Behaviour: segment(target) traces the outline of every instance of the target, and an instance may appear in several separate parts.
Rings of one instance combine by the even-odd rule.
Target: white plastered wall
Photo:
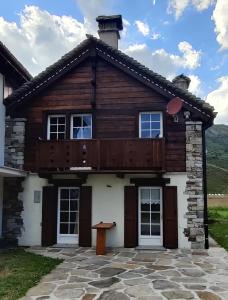
[[[183,232],[184,232],[184,228],[187,228],[187,218],[185,218],[185,214],[187,213],[187,201],[188,195],[185,194],[186,185],[187,179],[188,181],[186,173],[166,173],[164,177],[166,178],[170,178],[170,186],[177,186],[177,194],[178,202],[177,200],[178,220],[178,247],[182,249],[184,248],[186,249],[190,249],[191,247],[191,243],[189,242],[187,236],[186,238]]]
[[[114,175],[89,175],[86,185],[92,186],[92,225],[96,224],[102,221],[105,222],[116,222],[116,226],[112,229],[107,231],[106,242],[108,246],[113,247],[123,247],[124,243],[124,186],[129,184],[129,178],[118,178]],[[96,245],[96,230],[92,229],[92,246]]]
[[[22,185],[24,189],[22,193],[20,193],[20,198],[23,202],[23,207],[24,209],[22,213],[23,224],[21,237],[19,237],[18,241],[19,245],[24,246],[41,245],[41,232],[42,210],[42,187],[47,185],[47,180],[40,178],[35,174],[31,174],[26,177]],[[34,203],[34,191],[41,191],[41,198],[39,203]]]

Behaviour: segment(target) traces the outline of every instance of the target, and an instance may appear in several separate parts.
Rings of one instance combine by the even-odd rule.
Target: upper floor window
[[[61,140],[65,139],[66,135],[66,117],[63,115],[50,115],[48,118],[48,127],[47,136],[48,140]]]
[[[92,115],[90,114],[78,114],[76,115],[72,115],[71,120],[71,138],[74,139],[91,139],[92,137]]]
[[[140,112],[139,125],[139,137],[142,138],[158,138],[163,136],[162,119],[162,113],[160,112],[142,112],[141,114]]]

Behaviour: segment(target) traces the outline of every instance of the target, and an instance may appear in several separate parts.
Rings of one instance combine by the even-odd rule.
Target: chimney
[[[99,29],[98,32],[100,39],[106,43],[114,48],[118,49],[118,41],[120,38],[120,36],[119,31],[123,29],[122,18],[122,16],[120,15],[113,15],[111,16],[99,16],[95,19],[97,20]]]
[[[176,86],[182,89],[183,89],[187,90],[189,87],[191,80],[191,79],[183,74],[176,76],[172,81]]]

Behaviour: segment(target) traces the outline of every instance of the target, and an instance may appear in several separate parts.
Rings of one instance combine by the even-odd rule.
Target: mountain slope
[[[228,125],[215,125],[208,129],[206,133],[207,153],[207,158],[208,166],[207,170],[208,176],[208,193],[224,193],[228,194]]]

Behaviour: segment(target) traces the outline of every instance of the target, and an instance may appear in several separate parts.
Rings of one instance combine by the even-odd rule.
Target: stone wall
[[[4,178],[3,205],[3,219],[2,234],[3,238],[10,242],[14,241],[15,244],[17,244],[17,239],[21,234],[21,230],[23,226],[23,220],[21,216],[23,209],[23,203],[20,198],[20,194],[23,190],[22,185],[23,178]]]
[[[186,188],[185,192],[188,196],[188,210],[185,216],[187,219],[187,228],[185,228],[185,234],[188,238],[191,243],[191,248],[196,248],[203,249],[205,240],[204,227],[204,212],[203,189],[203,163],[202,140],[202,122],[186,121],[186,169],[188,180],[186,184]]]
[[[6,166],[18,169],[23,169],[24,163],[24,152],[25,132],[25,125],[26,119],[22,118],[15,118],[13,119],[9,117],[6,118],[5,140],[5,166]]]

